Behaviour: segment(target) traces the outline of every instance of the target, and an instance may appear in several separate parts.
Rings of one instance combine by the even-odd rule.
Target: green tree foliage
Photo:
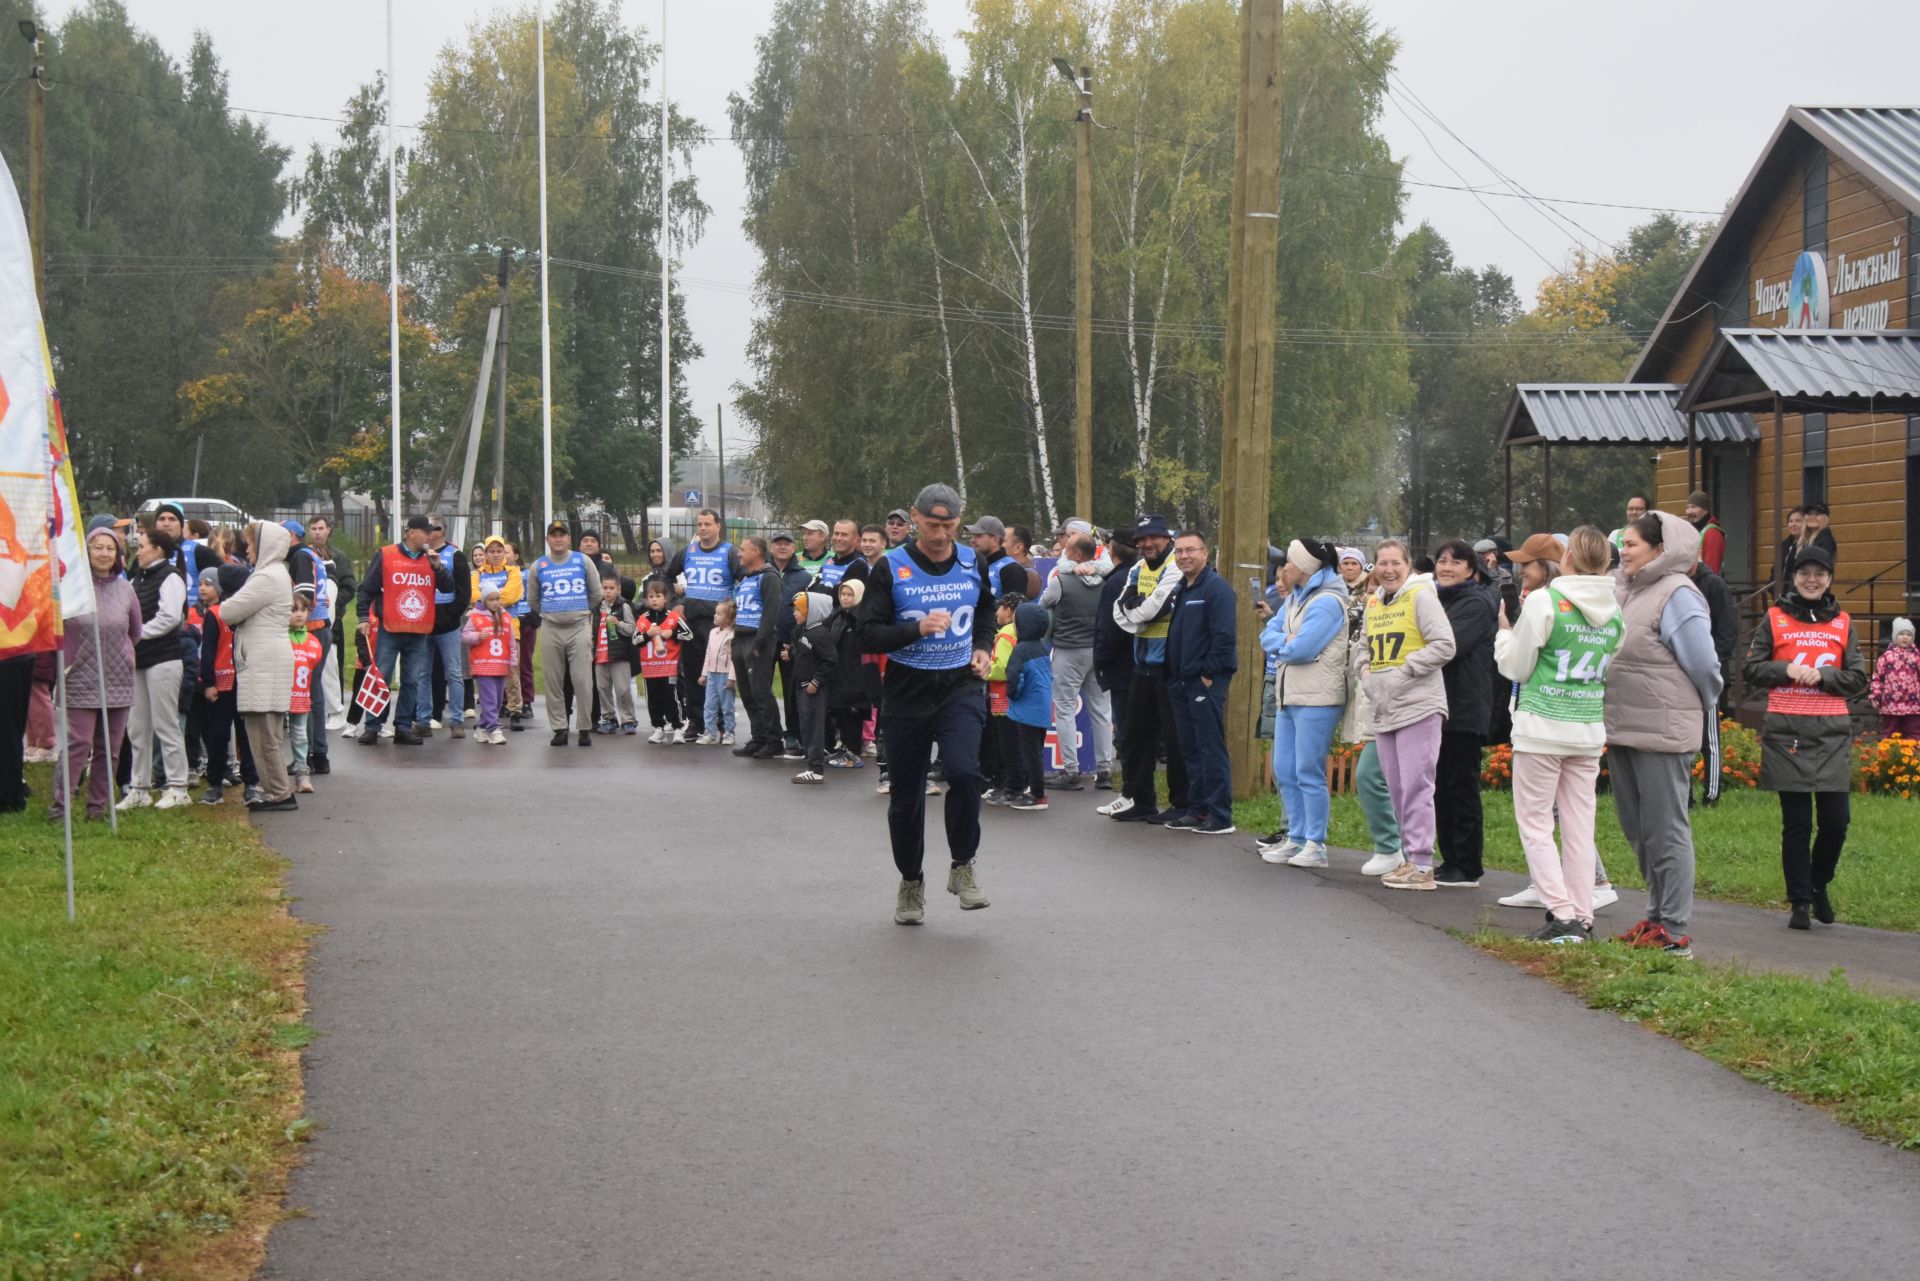
[[[234,272],[270,267],[286,195],[280,174],[289,153],[271,142],[263,129],[227,111],[227,78],[206,36],[197,37],[183,66],[131,23],[118,0],[90,0],[54,30],[41,21],[48,78],[48,332],[56,358],[79,484],[85,493],[124,509],[157,492],[186,492],[196,445],[175,390],[200,373],[220,340],[213,300]],[[285,495],[293,479],[266,445],[251,434],[208,435],[207,456],[221,459],[225,498],[268,504]],[[25,95],[37,91],[21,80],[0,93],[0,148],[24,196],[27,183]],[[24,0],[0,0],[0,29],[13,41],[16,21],[42,13]]]
[[[1055,55],[1095,65],[1095,512],[1106,523],[1151,504],[1200,521],[1213,512],[1218,468],[1222,337],[1238,57],[1237,8],[1228,0],[1130,0],[1103,14],[1072,0],[976,0],[962,68],[951,68],[911,0],[783,0],[771,18],[751,90],[732,106],[752,200],[746,227],[761,251],[764,306],[755,333],[756,374],[740,402],[761,436],[754,466],[776,510],[812,515],[859,493],[877,508],[900,500],[931,476],[958,477],[973,508],[1045,525],[1066,514],[1072,470],[1074,93],[1051,66]],[[1399,172],[1378,135],[1379,75],[1394,49],[1356,6],[1290,11],[1283,180],[1274,508],[1285,523],[1332,526],[1382,507],[1389,496],[1364,460],[1381,454],[1409,389],[1398,328],[1405,283],[1391,270]]]

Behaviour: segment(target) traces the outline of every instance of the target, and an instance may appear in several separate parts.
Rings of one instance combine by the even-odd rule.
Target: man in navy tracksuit
[[[1233,833],[1231,780],[1225,733],[1225,705],[1229,684],[1237,665],[1237,596],[1229,584],[1208,565],[1208,545],[1201,534],[1188,530],[1176,537],[1173,555],[1183,578],[1173,597],[1167,648],[1167,678],[1179,748],[1188,763],[1189,810],[1167,816],[1165,827],[1207,834]]]

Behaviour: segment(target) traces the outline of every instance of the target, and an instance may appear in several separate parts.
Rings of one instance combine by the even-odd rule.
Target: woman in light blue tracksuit
[[[1338,554],[1330,544],[1295,539],[1289,546],[1282,574],[1289,591],[1278,612],[1267,622],[1260,639],[1263,650],[1277,661],[1273,759],[1275,779],[1289,821],[1288,840],[1261,854],[1267,862],[1324,868],[1330,800],[1326,778],[1327,757],[1347,703],[1347,587],[1338,572]]]

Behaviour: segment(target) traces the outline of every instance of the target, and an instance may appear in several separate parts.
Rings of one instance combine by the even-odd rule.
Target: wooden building
[[[1650,448],[1657,458],[1654,502],[1678,513],[1694,488],[1708,491],[1728,540],[1724,577],[1749,591],[1772,579],[1788,506],[1826,502],[1839,548],[1836,589],[1859,616],[1886,620],[1920,606],[1920,387],[1920,266],[1920,109],[1794,108],[1788,111],[1637,359],[1623,387],[1529,386],[1518,390],[1501,436],[1506,447],[1605,444]]]

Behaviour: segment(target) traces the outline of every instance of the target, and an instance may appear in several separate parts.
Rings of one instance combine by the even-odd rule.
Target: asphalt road
[[[409,1278],[1147,1278],[1657,1276],[1701,1278],[1908,1275],[1920,1253],[1920,1163],[1474,951],[1345,883],[1261,864],[1246,837],[1215,839],[1111,823],[1090,813],[1096,796],[1057,796],[1051,814],[988,813],[979,873],[992,908],[963,914],[932,871],[926,926],[892,925],[893,874],[871,768],[807,789],[786,782],[794,767],[624,738],[561,751],[530,731],[495,749],[441,739],[418,751],[340,745],[335,772],[297,814],[261,816],[270,841],[292,859],[298,914],[324,925],[310,974],[309,1112],[321,1126],[289,1197],[300,1216],[273,1231],[265,1276],[291,1281]]]

